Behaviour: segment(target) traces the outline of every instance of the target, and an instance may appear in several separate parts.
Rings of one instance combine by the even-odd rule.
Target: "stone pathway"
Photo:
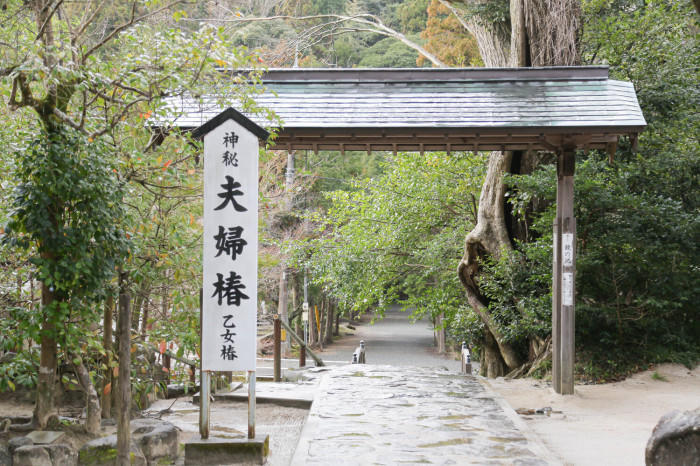
[[[413,322],[409,312],[400,310],[400,306],[392,306],[384,315],[383,319],[377,319],[373,324],[369,322],[358,323],[354,335],[331,345],[319,354],[322,359],[329,359],[350,362],[352,358],[352,354],[361,340],[365,340],[367,362],[373,364],[388,364],[394,366],[415,366],[446,367],[457,372],[461,366],[460,361],[439,354],[435,351],[432,326],[427,318]]]
[[[530,439],[526,429],[515,413],[491,391],[487,389],[474,377],[461,375],[451,371],[426,368],[373,365],[348,365],[334,368],[324,377],[310,412],[292,461],[292,465],[331,465],[335,464],[382,465],[409,463],[440,464],[501,464],[538,465],[549,463],[549,453],[534,439]]]

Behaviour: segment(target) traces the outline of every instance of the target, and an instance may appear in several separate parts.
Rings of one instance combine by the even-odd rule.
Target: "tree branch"
[[[66,114],[57,108],[53,106],[53,114],[66,124],[72,128],[78,130],[84,134],[88,134],[84,129],[83,125],[74,121]]]
[[[440,4],[447,8],[464,28],[473,35],[476,35],[468,23],[463,19],[459,11],[456,7],[455,7],[449,2],[445,0],[438,0]]]
[[[54,6],[47,16],[44,20],[36,36],[35,40],[39,40],[39,39],[44,33],[48,24],[49,24],[53,16],[56,12],[63,2],[63,0],[59,0]]]
[[[101,10],[106,3],[106,0],[100,3],[94,11],[88,17],[88,13],[93,0],[90,0],[88,4],[85,8],[84,14],[81,20],[79,28],[76,32],[73,38],[76,43],[85,31],[87,27],[91,24],[94,19]]]
[[[114,128],[128,112],[132,107],[138,103],[145,102],[149,100],[145,98],[140,98],[132,101],[125,105],[119,113],[115,117],[111,118],[111,122],[110,122],[102,129],[98,131],[94,132],[90,134],[90,138],[94,139],[106,133]]]
[[[177,0],[167,4],[162,7],[140,16],[136,17],[136,8],[137,2],[133,2],[129,20],[125,23],[118,26],[113,30],[103,39],[93,46],[83,55],[82,62],[84,64],[89,56],[102,47],[123,31],[140,22],[163,11],[167,10],[178,4],[183,3],[183,0]]]
[[[13,110],[16,110],[21,107],[30,106],[34,108],[38,107],[39,103],[34,97],[23,73],[19,73],[13,80],[13,86],[8,106]],[[22,98],[17,102],[16,97],[18,88]]]
[[[227,19],[190,19],[184,18],[183,21],[206,22],[243,23],[280,20],[301,21],[305,21],[317,19],[326,19],[335,20],[315,27],[317,30],[337,24],[347,22],[362,24],[370,27],[366,31],[382,35],[396,39],[413,49],[433,63],[436,67],[446,67],[448,66],[421,46],[407,38],[405,35],[383,24],[380,19],[373,15],[369,14],[360,14],[352,16],[329,14],[322,15],[298,16],[281,15],[266,17],[246,17]],[[364,31],[361,28],[356,31]]]

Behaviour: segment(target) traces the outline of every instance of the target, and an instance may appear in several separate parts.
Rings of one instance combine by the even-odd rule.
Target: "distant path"
[[[409,320],[410,312],[401,312],[398,306],[394,306],[385,313],[384,318],[372,324],[365,322],[357,325],[353,336],[344,338],[332,344],[319,355],[324,359],[351,362],[354,349],[359,345],[360,340],[364,340],[366,348],[366,358],[368,364],[386,364],[396,366],[443,367],[456,371],[460,370],[460,362],[437,353],[434,345],[433,330],[432,326],[427,318],[413,323]]]

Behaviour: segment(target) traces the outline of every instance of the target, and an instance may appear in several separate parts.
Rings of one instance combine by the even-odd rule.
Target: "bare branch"
[[[463,18],[459,11],[449,2],[445,0],[438,0],[440,4],[447,8],[454,16],[463,27],[463,28],[469,32],[473,35],[475,35],[475,33],[467,22]]]
[[[77,130],[83,133],[83,134],[87,134],[82,125],[83,124],[77,123],[74,121],[66,114],[57,108],[55,107],[51,110],[53,110],[53,114],[59,118],[63,122],[72,128]]]
[[[116,116],[112,118],[110,123],[102,129],[91,134],[90,133],[90,137],[94,139],[105,134],[110,131],[118,125],[121,120],[128,112],[133,106],[139,103],[149,101],[145,98],[139,98],[125,105],[122,109]]]
[[[298,16],[281,15],[266,17],[245,17],[226,19],[190,19],[184,18],[183,21],[206,22],[241,23],[258,22],[279,20],[304,21],[319,19],[334,20],[319,26],[315,26],[318,30],[325,27],[331,27],[336,24],[347,22],[362,24],[368,27],[366,31],[394,38],[409,47],[415,50],[426,58],[438,67],[448,67],[441,60],[418,44],[412,41],[401,33],[383,24],[380,19],[373,15],[369,14],[361,14],[350,16],[330,14],[322,14],[324,15]],[[357,31],[363,31],[364,29],[357,28]]]
[[[101,2],[88,17],[90,3],[91,5],[93,0],[91,0],[86,8],[82,19],[81,20],[80,25],[77,31],[74,36],[73,40],[77,43],[79,39],[85,31],[90,24],[91,24],[107,2],[106,0]]]
[[[0,76],[7,76],[11,74],[18,66],[19,65],[15,65],[8,67],[4,68],[0,68]]]
[[[140,95],[144,97],[151,98],[152,96],[150,93],[134,87],[126,85],[117,80],[113,80],[110,84],[126,91],[129,91],[135,94]]]
[[[84,64],[88,57],[90,56],[123,31],[136,24],[163,11],[167,10],[178,4],[184,3],[183,0],[177,0],[167,4],[162,7],[137,17],[135,15],[137,2],[133,3],[130,17],[128,21],[112,30],[106,37],[93,46],[83,55],[82,61]]]
[[[36,36],[35,40],[38,40],[44,33],[48,24],[49,24],[54,15],[63,2],[63,0],[59,0],[53,7],[52,9],[44,20]]]

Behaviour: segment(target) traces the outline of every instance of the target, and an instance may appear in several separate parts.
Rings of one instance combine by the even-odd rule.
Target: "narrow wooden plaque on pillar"
[[[552,327],[553,349],[553,387],[558,394],[574,394],[574,325],[575,303],[575,247],[576,243],[574,209],[574,179],[575,155],[573,149],[566,149],[559,156],[557,167],[557,205],[554,232]]]

